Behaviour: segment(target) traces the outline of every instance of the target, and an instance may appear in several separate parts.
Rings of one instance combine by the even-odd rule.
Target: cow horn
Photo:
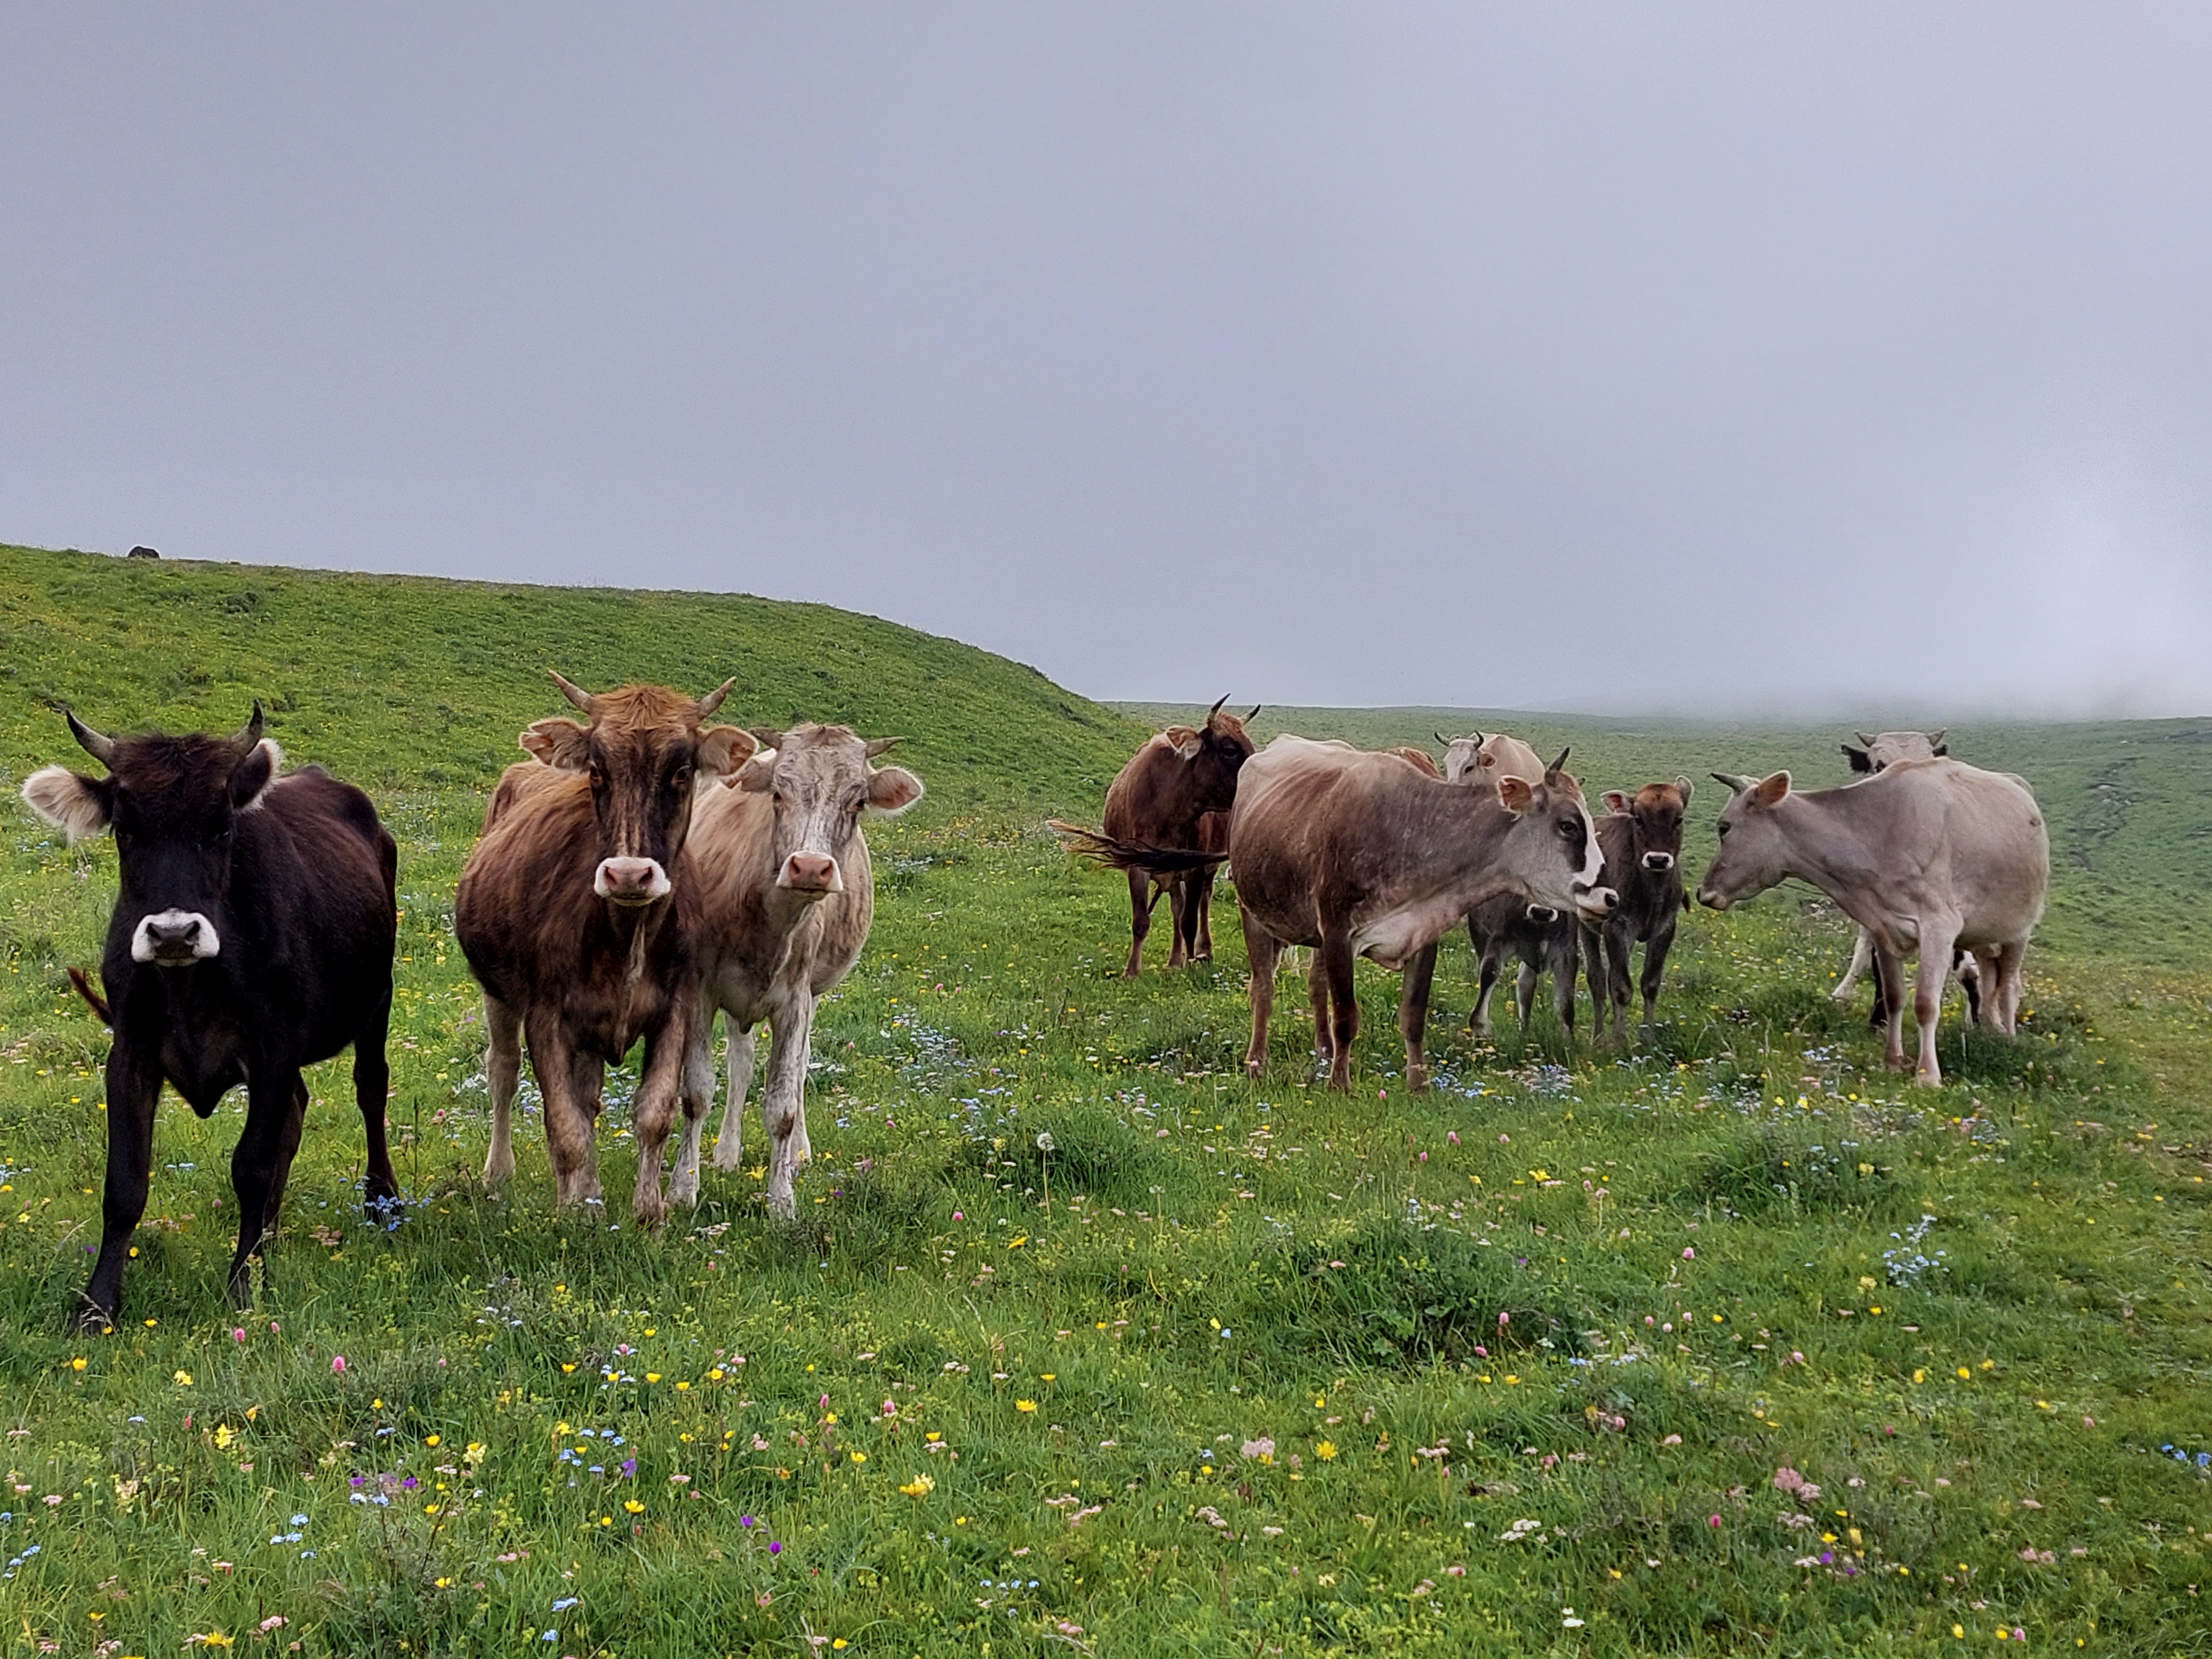
[[[254,700],[251,719],[234,737],[231,742],[232,748],[241,757],[250,751],[261,740],[264,720],[264,708],[258,697]]]
[[[1243,718],[1245,722],[1249,722],[1255,717],[1264,705],[1256,703]]]
[[[64,708],[64,712],[71,733],[79,744],[95,758],[112,769],[117,746],[116,740],[99,732],[79,720],[72,710]]]
[[[1228,700],[1228,695],[1224,694],[1208,711],[1209,721],[1214,714],[1218,713]]]
[[[1948,728],[1941,728],[1927,735],[1931,747],[1940,753],[1943,750],[1948,732]]]
[[[781,730],[765,727],[750,727],[748,732],[755,739],[761,750],[777,750],[784,746],[787,734]]]
[[[1740,775],[1733,775],[1714,772],[1710,775],[1735,794],[1740,794],[1753,787],[1756,781]]]
[[[1487,740],[1479,728],[1473,728],[1469,735],[1469,740],[1480,747]]]
[[[873,758],[881,755],[896,744],[907,740],[902,737],[894,736],[869,740],[866,744],[865,749],[867,757]]]
[[[1547,777],[1558,775],[1563,772],[1571,751],[1571,746],[1563,749],[1557,759],[1547,769]]]
[[[555,671],[549,671],[550,678],[575,708],[587,714],[592,713],[592,696]]]
[[[1449,748],[1453,741],[1439,731],[1434,731],[1433,735],[1437,742]]]
[[[1862,745],[1869,748],[1874,745],[1875,739],[1862,732],[1855,731],[1855,734]]]
[[[714,713],[720,706],[735,684],[735,677],[732,677],[715,690],[699,700],[697,706],[698,715],[702,720]]]

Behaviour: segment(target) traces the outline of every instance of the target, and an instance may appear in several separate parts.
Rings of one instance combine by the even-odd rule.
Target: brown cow
[[[702,915],[698,937],[703,1007],[693,1027],[685,1080],[686,1130],[672,1180],[672,1202],[696,1202],[702,1121],[713,1089],[712,1036],[716,1011],[728,1013],[728,1089],[714,1165],[729,1171],[742,1163],[742,1115],[755,1064],[756,1026],[766,1018],[773,1036],[762,1112],[770,1137],[768,1202],[776,1214],[792,1214],[795,1173],[811,1158],[803,1107],[811,1022],[818,1000],[850,972],[867,939],[872,920],[872,875],[861,818],[902,812],[922,797],[922,782],[903,768],[869,764],[898,738],[865,741],[847,726],[803,724],[787,733],[761,733],[765,746],[725,790],[708,791],[697,807],[690,845]]]
[[[738,727],[704,726],[732,683],[697,700],[659,687],[635,686],[593,696],[554,674],[556,683],[588,721],[555,718],[535,722],[520,740],[535,759],[507,769],[487,811],[485,834],[465,866],[456,899],[456,934],[483,993],[495,1131],[484,1178],[502,1181],[514,1170],[509,1115],[525,1035],[542,1096],[558,1206],[601,1201],[593,1133],[605,1066],[618,1063],[641,1038],[647,1045],[634,1115],[640,1153],[632,1212],[649,1225],[664,1218],[660,1158],[679,1094],[699,989],[695,945],[700,900],[685,845],[696,789],[744,763],[757,744]]]
[[[1669,782],[1649,783],[1633,793],[1608,790],[1602,798],[1609,811],[1597,821],[1597,836],[1607,857],[1607,879],[1620,896],[1620,906],[1606,921],[1583,930],[1583,944],[1591,988],[1596,1038],[1607,1040],[1609,1010],[1614,1037],[1625,1044],[1628,1040],[1632,951],[1638,942],[1645,946],[1640,980],[1644,1027],[1648,1034],[1654,1023],[1656,1000],[1681,913],[1690,903],[1679,866],[1683,827],[1694,786],[1680,775]]]
[[[1510,776],[1492,793],[1427,778],[1401,755],[1362,753],[1346,744],[1284,736],[1246,763],[1231,823],[1231,858],[1252,971],[1253,1030],[1246,1070],[1256,1078],[1264,1066],[1277,957],[1284,945],[1318,947],[1310,986],[1332,1087],[1347,1088],[1358,1012],[1353,994],[1353,961],[1364,953],[1386,968],[1408,969],[1400,1015],[1409,1088],[1426,1086],[1424,1047],[1428,988],[1437,939],[1478,902],[1499,894],[1602,917],[1617,901],[1601,881],[1602,861],[1578,785],[1555,763],[1535,787]]]
[[[1242,718],[1223,710],[1225,696],[1212,707],[1201,727],[1172,726],[1148,739],[1109,786],[1100,836],[1055,823],[1054,826],[1127,874],[1132,907],[1132,943],[1124,976],[1138,977],[1152,909],[1162,893],[1174,892],[1174,936],[1168,966],[1180,966],[1212,944],[1204,911],[1211,898],[1212,872],[1219,860],[1146,860],[1147,850],[1169,854],[1226,850],[1206,848],[1200,821],[1208,814],[1227,812],[1236,799],[1238,770],[1255,750],[1245,726],[1260,710],[1257,704]]]

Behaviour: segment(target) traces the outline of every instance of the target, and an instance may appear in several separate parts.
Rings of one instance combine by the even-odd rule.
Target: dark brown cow
[[[487,811],[485,834],[465,868],[456,901],[456,934],[483,992],[495,1133],[484,1178],[501,1182],[514,1170],[510,1114],[525,1035],[541,1093],[559,1207],[601,1201],[593,1132],[606,1065],[617,1064],[641,1038],[647,1046],[634,1115],[640,1155],[632,1212],[647,1225],[663,1219],[662,1151],[675,1112],[699,989],[695,945],[700,902],[685,847],[696,789],[737,769],[755,752],[755,739],[739,728],[703,725],[729,690],[729,683],[700,700],[647,685],[590,696],[556,674],[553,679],[588,721],[555,718],[535,722],[520,741],[536,759],[507,769]]]
[[[1108,788],[1100,836],[1055,824],[1099,854],[1108,846],[1174,853],[1224,850],[1206,848],[1200,823],[1208,814],[1227,812],[1236,798],[1238,771],[1255,750],[1245,727],[1260,706],[1241,717],[1224,711],[1226,696],[1214,705],[1200,727],[1173,726],[1149,738]],[[1146,862],[1109,858],[1127,873],[1132,908],[1132,943],[1124,976],[1138,977],[1152,909],[1164,891],[1176,894],[1174,937],[1168,966],[1182,966],[1200,942],[1210,948],[1210,928],[1204,926],[1204,905],[1210,902],[1213,863],[1196,861],[1204,881],[1194,879],[1192,862],[1165,860]]]
[[[1602,796],[1609,812],[1597,820],[1596,831],[1607,860],[1607,880],[1620,896],[1620,906],[1609,918],[1584,930],[1583,939],[1592,994],[1595,1036],[1603,1042],[1608,1035],[1608,1011],[1614,1037],[1626,1044],[1631,989],[1631,952],[1638,942],[1645,947],[1640,981],[1644,1027],[1648,1033],[1654,1022],[1656,1003],[1680,916],[1690,903],[1679,866],[1683,827],[1693,787],[1690,779],[1679,775],[1671,781],[1646,784],[1633,795],[1610,790]]]
[[[231,1164],[240,1229],[228,1287],[235,1304],[251,1300],[251,1262],[276,1224],[309,1099],[301,1069],[354,1046],[354,1090],[367,1134],[366,1197],[374,1208],[398,1200],[386,1142],[386,1042],[396,931],[396,847],[366,794],[311,766],[283,777],[257,702],[249,725],[227,740],[207,736],[107,738],[69,715],[70,732],[108,771],[95,780],[54,765],[32,774],[21,789],[27,804],[74,841],[113,830],[120,883],[102,963],[105,1000],[75,970],[70,977],[114,1033],[106,1073],[107,1152],[100,1250],[84,1297],[83,1324],[100,1329],[116,1319],[131,1235],[148,1201],[154,1120],[165,1079],[204,1119],[234,1086],[246,1086],[246,1115]]]
[[[1348,1088],[1358,1015],[1352,969],[1359,954],[1408,974],[1400,1011],[1409,1087],[1425,1087],[1425,1036],[1428,988],[1437,938],[1477,903],[1500,894],[1601,918],[1614,907],[1614,895],[1601,884],[1602,862],[1578,785],[1555,763],[1537,786],[1509,776],[1494,791],[1449,784],[1425,775],[1401,755],[1364,753],[1345,744],[1279,737],[1244,766],[1231,824],[1231,855],[1252,972],[1253,1029],[1246,1069],[1256,1077],[1264,1066],[1277,958],[1284,945],[1318,948],[1310,986],[1332,1087]]]

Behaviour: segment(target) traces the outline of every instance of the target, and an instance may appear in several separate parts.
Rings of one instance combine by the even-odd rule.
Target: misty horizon
[[[2182,6],[1656,9],[1595,4],[1537,9],[1126,6],[1101,11],[684,9],[617,19],[582,8],[27,14],[10,25],[16,140],[0,158],[0,193],[20,253],[0,274],[0,536],[28,544],[452,578],[750,593],[837,605],[982,646],[1099,701],[1269,703],[1850,721],[2191,716],[2212,709],[2211,110],[2198,85],[2212,15]]]

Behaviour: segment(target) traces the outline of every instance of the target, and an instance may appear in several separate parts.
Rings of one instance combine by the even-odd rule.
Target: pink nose
[[[844,890],[837,860],[826,854],[795,853],[787,857],[779,878],[778,886],[805,892],[836,893]]]
[[[599,865],[595,876],[594,890],[599,896],[624,904],[647,904],[665,896],[672,889],[665,872],[656,860],[625,857],[606,859]]]

